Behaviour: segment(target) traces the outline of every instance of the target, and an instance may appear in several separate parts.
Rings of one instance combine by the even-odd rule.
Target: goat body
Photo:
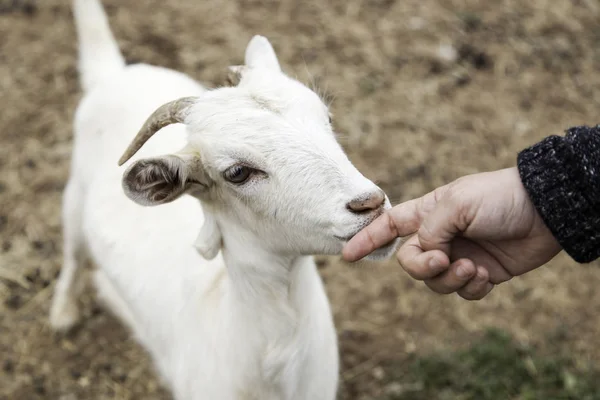
[[[329,303],[311,254],[337,254],[344,242],[328,231],[331,241],[314,237],[311,229],[331,229],[321,219],[302,225],[301,218],[288,216],[303,205],[293,203],[300,195],[290,197],[290,203],[267,194],[247,200],[275,184],[274,176],[284,170],[287,178],[316,167],[288,158],[284,167],[268,169],[243,186],[226,183],[216,171],[225,158],[208,152],[232,142],[218,139],[247,111],[236,105],[251,102],[250,89],[222,88],[214,92],[233,93],[231,100],[212,100],[205,105],[208,115],[189,114],[188,123],[165,126],[127,163],[129,173],[118,167],[116,161],[148,116],[161,105],[182,97],[204,98],[214,95],[188,76],[172,70],[144,64],[126,65],[111,34],[106,17],[98,0],[74,0],[74,9],[79,41],[79,69],[85,94],[75,114],[73,151],[70,174],[63,198],[64,261],[51,307],[50,322],[56,330],[66,330],[78,321],[77,289],[82,276],[80,266],[87,256],[95,262],[94,282],[99,298],[129,329],[151,356],[161,378],[177,399],[290,399],[333,400],[338,386],[338,346]],[[145,205],[170,188],[169,183],[194,175],[181,169],[202,164],[203,173],[186,186],[188,195],[162,202],[158,207],[142,207],[130,188],[153,191]],[[247,65],[257,70],[277,62],[266,38],[254,37],[246,52]],[[378,189],[355,171],[329,135],[322,147],[331,153],[323,158],[346,168],[360,183],[357,194]],[[308,119],[291,117],[298,111],[290,106],[264,116],[264,103],[256,102],[248,112],[248,118],[272,118],[273,124]],[[189,147],[195,137],[190,130],[210,131],[209,120],[219,118],[210,105],[219,103],[230,113],[215,135],[203,134],[201,150]],[[390,205],[378,197],[377,212],[367,219],[363,208],[355,215],[340,205],[340,229],[350,225],[343,221],[357,221],[353,233]],[[264,153],[267,165],[273,152],[261,147],[268,139],[239,136],[239,140]],[[322,193],[328,177],[318,182],[314,176],[293,185],[319,185],[313,191]],[[341,174],[337,173],[331,189],[342,188]],[[298,139],[291,151],[300,151],[305,139]],[[176,154],[167,161],[159,156],[166,152]],[[152,158],[164,161],[146,168]],[[255,85],[262,85],[265,79],[254,77]],[[181,167],[174,164],[192,159]],[[128,186],[129,178],[138,184]],[[288,232],[281,227],[291,225]]]

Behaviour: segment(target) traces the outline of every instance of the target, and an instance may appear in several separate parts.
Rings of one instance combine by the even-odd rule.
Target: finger
[[[469,258],[478,268],[482,267],[486,270],[489,277],[489,283],[498,284],[509,280],[512,278],[512,274],[503,266],[493,254],[479,244],[463,238],[457,237],[452,243],[451,260],[457,260],[463,258]]]
[[[461,259],[453,263],[448,270],[439,276],[425,281],[426,285],[432,290],[440,294],[449,294],[457,291],[463,287],[475,276],[477,271],[475,266],[471,260],[467,259]]]
[[[402,237],[410,235],[416,232],[420,223],[420,215],[418,211],[419,204],[419,199],[415,199],[398,205],[387,211],[358,233],[345,245],[342,254],[344,260],[351,262],[361,259],[375,250],[389,243],[398,237]]]
[[[447,195],[439,200],[435,209],[424,218],[418,232],[419,241],[421,246],[424,250],[440,250],[449,255],[451,250],[451,243],[458,233],[464,231],[468,226],[469,222],[469,204],[468,200],[462,200],[456,195]]]
[[[413,236],[401,246],[397,253],[397,257],[398,261],[404,270],[414,279],[421,280],[431,279],[446,271],[450,265],[450,261],[446,254],[440,251],[435,251],[425,252],[420,248],[417,237]]]
[[[495,286],[495,285],[489,282],[484,286],[484,289],[480,295],[476,297],[471,297],[463,295],[460,291],[457,292],[461,297],[467,300],[473,301],[476,300],[481,300],[491,292]]]
[[[478,265],[475,277],[470,280],[465,286],[457,291],[458,295],[467,300],[479,300],[486,296],[492,288],[493,286],[489,281],[489,276],[488,271],[484,268]]]

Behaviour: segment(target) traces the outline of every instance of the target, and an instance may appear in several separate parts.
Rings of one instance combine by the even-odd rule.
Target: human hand
[[[478,300],[488,294],[495,285],[539,267],[549,261],[562,249],[540,217],[521,182],[517,167],[502,170],[465,176],[422,197],[395,206],[357,234],[344,247],[343,256],[346,261],[357,261],[395,238],[416,234],[402,244],[397,254],[397,259],[405,271],[413,278],[424,281],[429,288],[440,294],[456,293],[468,300]]]

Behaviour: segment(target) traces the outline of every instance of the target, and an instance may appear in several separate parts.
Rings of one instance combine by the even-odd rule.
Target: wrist
[[[581,263],[591,261],[589,254],[584,247],[589,240],[590,233],[581,228],[581,222],[598,213],[586,197],[585,185],[582,181],[584,172],[577,169],[579,165],[569,143],[564,138],[557,136],[550,136],[538,143],[520,152],[517,159],[519,175],[528,196],[544,224],[560,246],[576,261]]]

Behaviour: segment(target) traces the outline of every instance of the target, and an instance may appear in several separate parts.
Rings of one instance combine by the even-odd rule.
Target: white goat
[[[327,108],[315,93],[282,72],[273,48],[265,37],[255,36],[246,49],[244,66],[231,68],[239,75],[239,85],[207,91],[192,79],[175,71],[143,64],[126,66],[112,34],[102,7],[97,0],[74,0],[74,9],[80,52],[79,68],[85,95],[76,112],[71,170],[63,202],[64,263],[55,291],[49,319],[54,329],[67,330],[79,320],[76,288],[85,254],[95,262],[94,282],[100,298],[119,317],[151,355],[161,377],[177,399],[289,399],[332,400],[336,396],[338,377],[338,352],[336,335],[328,300],[311,254],[339,254],[345,241],[390,206],[387,196],[352,165],[335,139]],[[374,257],[389,257],[396,245],[394,241]],[[128,163],[125,171],[117,166],[117,158],[131,142],[119,164]],[[159,129],[161,134],[149,140]]]

